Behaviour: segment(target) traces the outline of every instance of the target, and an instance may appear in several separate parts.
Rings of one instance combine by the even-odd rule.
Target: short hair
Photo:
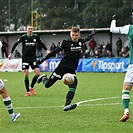
[[[33,27],[34,26],[30,23],[29,22],[26,26],[26,27],[31,26]]]
[[[80,32],[80,29],[77,27],[72,27],[71,31],[73,32],[77,32],[75,33]]]

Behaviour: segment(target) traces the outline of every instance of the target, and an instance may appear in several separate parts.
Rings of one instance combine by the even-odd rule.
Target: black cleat
[[[77,104],[71,104],[73,105],[68,105],[63,108],[64,110],[65,111],[72,110],[76,108],[77,106]]]
[[[41,75],[43,76],[38,77],[37,82],[38,83],[43,82],[41,81],[45,81],[43,80],[48,76],[45,74]]]

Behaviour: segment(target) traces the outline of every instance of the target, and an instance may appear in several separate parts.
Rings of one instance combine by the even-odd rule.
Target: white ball
[[[71,85],[74,81],[74,75],[70,73],[65,73],[67,74],[64,74],[63,78],[62,76],[63,83],[67,85]]]
[[[0,40],[0,49],[2,46],[2,42]]]

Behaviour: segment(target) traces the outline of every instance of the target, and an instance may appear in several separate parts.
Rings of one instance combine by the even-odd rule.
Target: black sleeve
[[[47,49],[46,45],[42,42],[39,36],[38,37],[38,42],[41,46],[43,49],[47,50]]]
[[[18,44],[21,42],[21,38],[19,39],[17,39],[19,40],[15,42],[11,50],[11,53],[13,53]]]
[[[43,49],[47,50],[47,48],[45,44],[44,43],[43,44],[41,40],[40,45],[41,45]]]
[[[92,33],[85,37],[82,41],[83,43],[88,41],[96,34],[94,30]]]
[[[57,45],[56,49],[55,49],[44,57],[42,60],[44,61],[52,57],[57,53],[62,50],[60,46],[59,48]]]

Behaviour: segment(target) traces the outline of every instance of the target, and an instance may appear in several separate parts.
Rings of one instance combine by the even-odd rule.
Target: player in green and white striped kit
[[[110,32],[115,33],[126,34],[128,38],[129,46],[129,53],[130,51],[129,58],[130,62],[129,63],[129,67],[128,65],[127,71],[125,75],[124,83],[123,84],[122,99],[122,104],[124,109],[124,113],[120,120],[120,122],[125,122],[128,118],[129,120],[129,110],[130,94],[129,96],[132,87],[133,85],[133,25],[127,25],[120,27],[116,27],[116,24],[118,17],[115,13],[115,15],[113,15],[112,20],[110,27]]]
[[[3,81],[0,79],[0,93],[2,97],[3,101],[4,104],[7,109],[8,112],[11,118],[11,121],[14,122],[19,118],[21,114],[19,113],[15,114],[13,108],[12,102],[10,96],[9,96],[6,88]]]

